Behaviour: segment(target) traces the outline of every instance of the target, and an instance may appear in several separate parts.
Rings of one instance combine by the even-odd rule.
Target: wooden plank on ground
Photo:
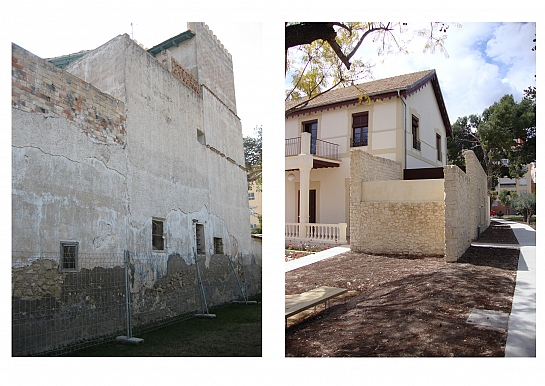
[[[285,319],[307,309],[315,306],[347,292],[347,289],[323,286],[322,286],[312,290],[299,294],[285,300]]]

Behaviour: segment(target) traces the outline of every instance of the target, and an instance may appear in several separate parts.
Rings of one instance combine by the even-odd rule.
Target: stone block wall
[[[124,103],[102,92],[90,84],[44,60],[12,43],[12,107],[21,111],[65,118],[70,121],[89,137],[104,143],[115,143],[124,145],[126,128],[125,121],[125,108]]]
[[[401,164],[388,159],[372,155],[360,149],[352,148],[350,155],[350,205],[354,204],[358,204],[361,198],[361,182],[370,181],[403,180],[402,168]],[[352,209],[349,211],[352,213]]]
[[[351,218],[353,230],[351,238],[351,249],[356,252],[369,253],[404,254],[415,255],[444,255],[444,206],[442,202],[361,202],[356,213]]]
[[[188,263],[191,257],[176,255],[168,256],[158,253],[130,254],[128,280],[125,279],[124,254],[87,254],[81,265],[90,268],[81,268],[76,271],[60,271],[58,256],[43,256],[39,257],[15,256],[12,272],[12,355],[16,356],[68,350],[75,344],[81,348],[98,340],[126,333],[126,284],[129,283],[131,318],[131,323],[135,332],[198,312],[202,312],[201,294],[197,279],[197,271],[194,263]],[[228,256],[215,254],[208,260],[201,258],[198,263],[208,307],[217,306],[242,297],[239,281],[243,285],[245,280],[246,293],[251,296],[261,292],[261,256],[248,255],[235,259],[232,267]]]
[[[401,165],[371,155],[360,150],[352,150],[350,163],[357,168],[351,168],[351,200],[350,204],[351,248],[356,252],[426,255],[442,255],[447,262],[455,262],[477,237],[478,227],[483,231],[488,227],[490,222],[486,184],[486,175],[473,152],[469,151],[465,153],[467,174],[456,166],[449,165],[444,167],[444,200],[440,191],[431,193],[433,185],[442,180],[410,181],[401,181]],[[366,181],[377,181],[390,179],[390,183],[379,184],[384,193],[380,198],[371,188],[368,192],[374,192],[372,197],[362,197]],[[417,190],[413,184],[431,183],[430,187]]]
[[[368,200],[362,196],[363,183],[373,181],[392,181],[392,184],[386,184],[384,189],[403,189],[403,183],[414,185],[415,181],[402,181],[402,164],[384,158],[378,157],[357,149],[351,149],[350,217],[351,249],[358,252],[422,255],[442,255],[444,251],[444,209],[442,201],[435,201],[427,197],[417,202],[413,196],[411,202],[405,201]]]
[[[471,223],[471,228],[473,232],[473,239],[477,239],[478,227],[481,226],[481,232],[487,229],[490,223],[490,201],[487,188],[487,177],[485,172],[473,151],[465,150],[464,155],[466,166],[466,173],[470,179],[470,189],[469,194],[471,198],[471,213],[469,219]]]
[[[487,229],[490,223],[489,199],[487,193],[487,177],[475,154],[471,151],[465,151],[466,169],[465,173],[456,166],[448,165],[444,167],[445,185],[445,261],[454,262],[467,250],[473,240],[477,240],[479,229],[482,233]]]
[[[471,232],[472,226],[469,220],[471,212],[470,189],[470,177],[455,165],[448,165],[444,167],[445,201],[445,259],[449,262],[455,262],[465,251],[470,245],[473,233]]]

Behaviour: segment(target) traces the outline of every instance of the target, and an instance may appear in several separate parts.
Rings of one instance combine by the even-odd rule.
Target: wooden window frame
[[[369,112],[361,112],[352,114],[352,125],[351,136],[350,147],[368,146],[369,132]],[[358,140],[356,140],[356,129],[361,129],[361,133],[359,135],[362,137]],[[361,123],[356,120],[361,117],[366,117]],[[363,125],[363,122],[366,122],[366,125]],[[364,128],[365,130],[365,134],[364,136]],[[363,138],[365,136],[365,141]]]

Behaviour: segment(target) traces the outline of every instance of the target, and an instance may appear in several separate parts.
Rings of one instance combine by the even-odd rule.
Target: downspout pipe
[[[403,130],[403,144],[404,164],[404,169],[408,168],[407,167],[407,159],[406,140],[407,116],[406,111],[407,107],[406,103],[404,99],[401,95],[400,93],[400,89],[397,89],[397,93],[404,106]]]

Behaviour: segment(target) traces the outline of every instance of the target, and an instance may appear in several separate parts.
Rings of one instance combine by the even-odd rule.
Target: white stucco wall
[[[407,144],[408,157],[407,164],[408,168],[439,167],[446,164],[446,131],[435,97],[432,84],[428,82],[423,88],[407,97]],[[421,142],[421,152],[412,148],[412,128],[411,123],[413,114],[419,118],[419,139]],[[437,161],[436,144],[436,134],[441,135],[442,157],[442,161]]]

